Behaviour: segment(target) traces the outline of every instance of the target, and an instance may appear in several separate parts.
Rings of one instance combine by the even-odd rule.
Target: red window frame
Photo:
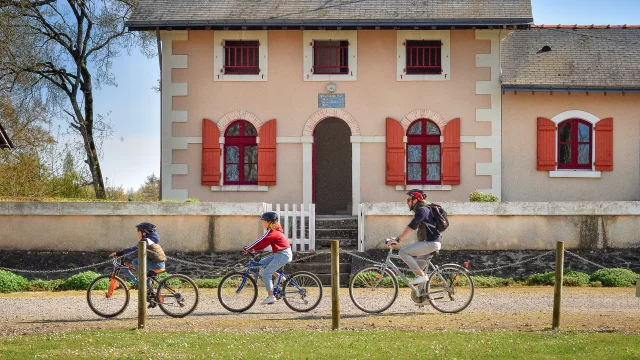
[[[593,143],[593,127],[590,122],[580,119],[569,119],[559,123],[557,133],[557,159],[558,169],[592,169]],[[587,164],[578,164],[578,157],[579,153],[578,149],[579,145],[588,145],[589,149],[588,153],[589,155]],[[589,127],[589,141],[578,142],[578,132],[579,124],[583,124]],[[561,145],[570,145],[570,153],[571,161],[568,163],[561,163]],[[571,126],[570,131],[570,141],[561,141],[560,136],[561,127],[562,127],[567,125]]]
[[[325,40],[313,40],[313,74],[349,74],[349,69],[348,54],[349,42],[347,41]]]
[[[258,150],[257,145],[257,132],[255,128],[250,122],[243,120],[239,120],[230,124],[225,131],[224,158],[224,185],[256,185],[257,183]],[[256,164],[256,180],[246,180],[245,166],[250,164]],[[228,158],[228,148],[236,145],[239,149],[238,154],[238,163],[230,162]],[[238,165],[238,180],[228,180],[227,167],[230,165]],[[245,162],[245,153],[246,147],[255,147],[255,162]],[[239,124],[239,130],[238,135],[229,135],[229,132],[235,124]],[[248,130],[250,131],[251,128],[254,135],[246,135]]]
[[[249,75],[255,75],[260,73],[259,60],[259,49],[260,45],[259,41],[247,40],[225,40],[224,47],[224,74]]]
[[[434,75],[441,74],[443,70],[442,67],[441,57],[442,42],[439,40],[408,40],[405,42],[406,52],[406,66],[405,70],[407,75],[418,74]]]
[[[428,119],[418,119],[410,124],[406,133],[407,137],[406,160],[406,184],[419,184],[440,185],[442,182],[442,148],[440,139],[442,132],[436,123]],[[421,146],[421,172],[420,180],[409,180],[409,165],[419,163],[417,162],[409,162],[409,145],[417,145]],[[427,161],[427,145],[438,145],[440,157],[438,162],[431,162]],[[440,173],[437,181],[432,180],[428,182],[428,164],[439,164]],[[429,123],[433,124],[438,130],[439,134],[427,134],[427,124]],[[410,134],[409,132],[416,123],[421,123],[421,134]]]

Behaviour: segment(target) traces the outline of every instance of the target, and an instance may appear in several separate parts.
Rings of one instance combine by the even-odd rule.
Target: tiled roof
[[[139,0],[137,5],[128,22],[130,29],[148,28],[152,25],[196,26],[205,25],[255,24],[280,26],[288,24],[302,26],[306,24],[363,23],[372,22],[381,25],[392,23],[407,23],[413,26],[419,23],[431,23],[456,24],[485,22],[495,24],[527,24],[532,22],[532,12],[530,0],[198,0]]]
[[[640,89],[640,29],[615,27],[605,28],[572,28],[556,26],[550,28],[537,28],[513,32],[502,41],[502,85],[506,88],[524,87],[537,88],[577,88]]]
[[[0,149],[9,148],[7,149],[12,149],[13,147],[13,145],[10,140],[8,136],[3,128],[1,124],[0,125]]]

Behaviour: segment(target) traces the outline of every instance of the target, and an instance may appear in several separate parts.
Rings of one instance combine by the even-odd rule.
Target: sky
[[[160,94],[152,88],[157,85],[159,77],[159,66],[157,58],[148,59],[137,50],[133,50],[130,56],[124,55],[114,61],[112,70],[118,84],[118,87],[106,86],[94,93],[96,112],[102,114],[109,114],[109,119],[114,129],[113,137],[103,143],[103,156],[101,163],[107,186],[122,186],[126,189],[136,189],[143,184],[147,176],[153,173],[159,176],[160,168]],[[553,24],[640,25],[640,0],[532,0],[533,14],[535,24]]]

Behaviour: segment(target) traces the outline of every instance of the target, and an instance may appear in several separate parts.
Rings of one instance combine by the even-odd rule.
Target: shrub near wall
[[[22,291],[26,289],[29,283],[27,279],[23,277],[7,271],[0,270],[0,293],[4,293]]]

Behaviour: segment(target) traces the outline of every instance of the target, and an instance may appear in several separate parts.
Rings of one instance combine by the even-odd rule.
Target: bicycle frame
[[[446,284],[446,288],[441,290],[430,292],[420,293],[420,289],[410,283],[410,281],[404,274],[391,260],[394,259],[403,259],[397,254],[393,254],[393,248],[389,247],[389,252],[383,265],[381,265],[381,274],[387,269],[391,269],[395,276],[401,278],[414,293],[421,295],[431,295],[444,292],[450,290],[448,282],[444,279],[440,273],[439,266],[434,265],[431,261],[432,255],[428,255],[427,260],[426,258],[427,263],[422,269],[423,273],[426,270],[431,269],[430,273],[431,272],[435,272],[441,280],[443,284]],[[377,281],[376,286],[382,281],[382,276]]]
[[[255,256],[253,256],[244,274],[242,281],[240,285],[236,291],[239,294],[242,290],[246,284],[248,276],[252,273],[258,278],[259,273],[258,268],[265,268],[257,261]],[[288,277],[281,268],[275,272],[279,275],[275,281],[273,290],[275,295],[281,296],[285,296],[286,294],[280,290],[280,284],[282,280],[288,278]],[[291,281],[290,284],[294,286],[298,290],[294,292],[303,291],[295,281]]]
[[[120,259],[114,259],[113,264],[114,262],[114,269],[111,276],[117,276],[121,270],[125,270],[126,273],[135,285],[139,285],[139,282],[136,276],[130,271],[135,269],[132,264],[125,263]],[[149,280],[157,284],[159,284],[158,280],[152,277],[148,277]]]

